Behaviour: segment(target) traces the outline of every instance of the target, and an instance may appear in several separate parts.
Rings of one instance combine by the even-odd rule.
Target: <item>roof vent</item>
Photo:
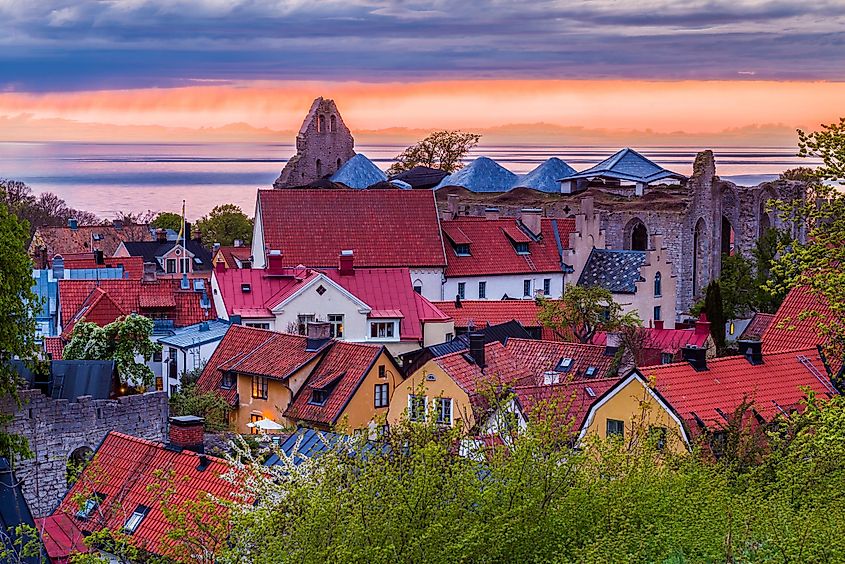
[[[560,384],[560,373],[553,371],[546,371],[543,375],[543,384],[547,385]]]
[[[75,218],[69,218],[68,221],[68,227],[72,230],[77,230],[78,226],[78,220]]]
[[[193,287],[194,291],[199,292],[201,292],[205,290],[205,282],[202,278],[198,278],[193,280]]]
[[[738,343],[739,351],[741,355],[745,356],[749,363],[753,365],[761,365],[764,363],[762,351],[762,342],[758,340],[739,340]]]
[[[241,284],[241,290],[243,293],[247,293],[251,292],[251,285],[248,283],[245,283]]]
[[[203,309],[207,310],[211,308],[211,304],[208,295],[204,290],[200,298],[200,307]]]
[[[203,472],[211,465],[211,461],[209,457],[201,453],[198,457],[198,464],[196,468],[197,472]]]
[[[190,282],[186,274],[183,273],[180,283],[180,286],[181,290],[190,290],[191,286]]]
[[[210,330],[210,327],[208,321],[204,321],[200,323],[198,330],[200,332],[206,332]]]

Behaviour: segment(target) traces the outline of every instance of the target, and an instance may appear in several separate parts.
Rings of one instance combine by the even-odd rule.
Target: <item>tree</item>
[[[170,406],[171,416],[192,415],[205,418],[205,429],[212,432],[224,431],[230,429],[229,420],[230,407],[224,398],[216,392],[202,392],[196,388],[196,384],[187,384],[183,382],[181,390],[170,398]]]
[[[98,223],[98,218],[92,213],[78,210],[68,207],[65,201],[52,193],[42,193],[37,197],[33,195],[29,186],[19,181],[0,179],[0,197],[5,205],[20,218],[28,222],[30,237],[38,227],[47,226],[65,226],[69,218],[76,218],[81,225]]]
[[[0,203],[0,398],[11,398],[17,403],[19,378],[7,361],[16,358],[29,360],[36,358],[36,332],[35,317],[40,305],[37,297],[32,290],[32,263],[26,252],[29,225],[9,212],[4,198]],[[15,454],[23,456],[30,454],[26,440],[22,437],[3,432],[5,425],[11,418],[11,414],[0,413],[0,455],[13,460]]]
[[[145,361],[149,361],[155,353],[162,350],[161,344],[151,341],[154,325],[153,320],[136,314],[130,314],[102,327],[83,320],[74,325],[70,339],[63,352],[63,358],[70,360],[114,360],[122,383],[134,387],[151,387],[154,380],[154,374],[147,364],[136,362],[136,356],[141,356]]]
[[[613,295],[609,290],[599,287],[587,287],[568,284],[560,300],[541,299],[538,320],[542,325],[551,329],[562,338],[567,339],[573,338],[582,343],[590,343],[598,330],[614,331],[622,327],[642,325],[636,312],[623,313],[622,307],[614,301]]]
[[[150,223],[151,226],[160,229],[172,229],[178,233],[182,225],[182,218],[179,214],[171,212],[159,212],[152,220]]]
[[[710,331],[718,352],[721,354],[725,348],[725,327],[726,321],[720,283],[718,280],[713,280],[707,286],[702,310],[710,323]]]
[[[721,317],[728,320],[748,317],[753,311],[758,311],[761,288],[755,275],[753,262],[738,250],[732,255],[722,254],[722,271],[719,279],[722,304]]]
[[[232,246],[235,240],[241,240],[245,245],[251,241],[253,226],[252,221],[242,212],[241,208],[233,204],[224,204],[215,207],[208,215],[201,218],[196,222],[196,228],[200,231],[203,243],[208,246],[217,243],[226,246]]]
[[[450,173],[461,168],[461,161],[479,142],[481,135],[469,132],[441,130],[432,133],[414,145],[407,148],[395,158],[396,162],[388,169],[388,175],[394,175],[417,166],[424,166],[439,169]]]

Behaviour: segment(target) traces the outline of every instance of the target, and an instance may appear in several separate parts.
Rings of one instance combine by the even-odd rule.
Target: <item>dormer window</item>
[[[454,244],[455,254],[458,256],[471,256],[470,248],[470,244],[461,243],[463,244]]]
[[[313,389],[309,403],[311,404],[320,406],[324,405],[328,397],[328,392],[324,389]]]
[[[527,242],[515,242],[514,245],[517,254],[521,255],[525,255],[530,254],[529,246]]]

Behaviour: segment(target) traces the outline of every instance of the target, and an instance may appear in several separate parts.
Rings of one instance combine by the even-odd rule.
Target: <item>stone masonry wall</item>
[[[155,441],[165,441],[167,434],[168,406],[166,392],[156,392],[122,397],[116,400],[95,400],[88,396],[82,396],[73,401],[52,399],[35,390],[21,391],[22,406],[18,408],[8,400],[0,402],[0,412],[15,413],[7,431],[25,436],[35,457],[17,462],[15,469],[16,475],[23,483],[23,493],[35,517],[45,516],[54,510],[67,491],[66,475],[68,460],[77,449],[87,448],[94,452],[110,430],[116,431]]]

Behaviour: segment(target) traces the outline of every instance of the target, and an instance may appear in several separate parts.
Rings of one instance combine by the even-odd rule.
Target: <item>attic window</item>
[[[83,506],[76,512],[75,517],[81,520],[88,520],[94,512],[100,505],[106,496],[103,494],[95,492],[90,498],[86,499]]]
[[[525,255],[530,254],[529,246],[527,242],[515,242],[514,245],[517,254],[521,255]]]
[[[561,358],[557,365],[556,364],[555,370],[559,372],[567,372],[572,368],[573,359],[568,357],[564,357],[566,358]]]
[[[243,283],[245,284],[241,284],[241,289],[243,293],[247,293],[251,292],[251,285],[247,283]]]
[[[596,367],[591,366],[589,367],[588,367],[585,373],[585,377],[590,378],[591,378],[595,377],[596,371]]]
[[[127,534],[133,534],[137,529],[149,511],[149,507],[139,504],[135,510],[126,521],[122,530]]]
[[[460,244],[455,244],[454,248],[456,256],[471,256],[470,245],[465,243]]]
[[[194,257],[193,260],[197,265],[202,265],[202,260],[198,257]]]
[[[94,241],[99,241],[103,240],[103,235],[99,233],[94,233],[93,232],[92,237]]]
[[[314,389],[312,392],[311,397],[309,401],[310,404],[320,406],[324,405],[328,397],[328,392],[324,389]]]
[[[587,394],[591,397],[596,397],[596,394],[594,390],[590,387],[586,387],[585,390]]]

